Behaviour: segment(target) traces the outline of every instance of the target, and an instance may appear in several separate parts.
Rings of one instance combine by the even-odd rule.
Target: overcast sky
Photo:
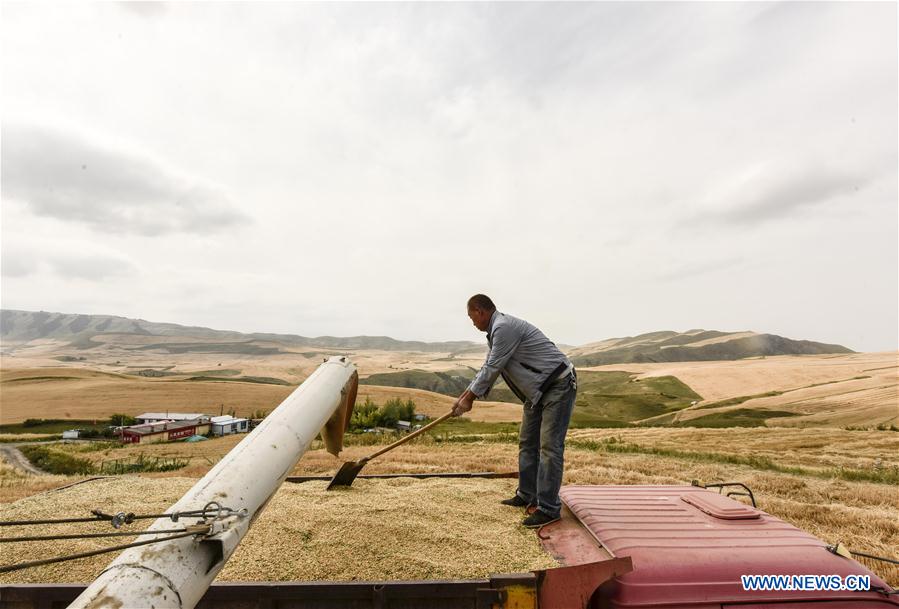
[[[589,3],[565,4],[2,3],[2,307],[7,308],[118,315],[225,329],[344,336],[363,334],[426,340],[483,339],[465,316],[465,299],[477,291],[491,295],[501,309],[532,321],[558,342],[573,344],[664,329],[754,330],[872,350],[897,349],[897,164],[897,3]]]

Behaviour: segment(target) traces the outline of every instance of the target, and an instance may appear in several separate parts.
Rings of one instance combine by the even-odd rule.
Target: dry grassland
[[[208,412],[217,414],[223,408],[226,412],[233,407],[241,415],[247,415],[258,409],[271,411],[295,388],[286,386],[222,381],[191,381],[111,375],[91,370],[71,368],[57,369],[24,369],[4,370],[0,382],[0,397],[2,404],[0,423],[20,422],[28,418],[41,418],[104,419],[115,413],[134,415],[149,411]]]
[[[794,412],[801,416],[765,420],[768,425],[787,426],[869,426],[899,424],[899,355],[895,352],[809,356],[784,356],[734,361],[612,365],[588,368],[592,370],[625,370],[640,374],[640,378],[671,375],[676,376],[704,398],[697,406],[678,411],[672,421],[685,423],[696,418],[744,409],[757,409]],[[710,407],[712,403],[744,397],[732,404]],[[773,391],[780,395],[764,396]]]
[[[824,383],[866,375],[892,375],[894,382],[899,371],[899,355],[895,352],[829,355],[783,356],[727,361],[704,361],[639,364],[617,364],[593,367],[584,369],[601,371],[622,370],[640,374],[640,378],[673,375],[692,388],[707,402],[774,391],[792,390],[818,383]]]
[[[188,381],[183,377],[145,378],[74,367],[18,368],[0,370],[0,423],[14,423],[30,418],[104,419],[114,412],[135,415],[150,411],[203,412],[218,414],[222,409],[226,412],[233,408],[239,416],[247,416],[258,410],[272,411],[296,387],[229,381]],[[360,385],[359,401],[369,397],[380,405],[392,398],[415,400],[417,412],[431,416],[439,416],[451,409],[454,398],[418,389]],[[498,402],[479,402],[468,418],[478,421],[521,421],[521,406]]]
[[[4,504],[70,483],[78,478],[52,475],[35,476],[25,473],[6,462],[4,458],[0,457],[0,503]],[[3,520],[7,518],[4,507],[0,505]]]
[[[623,442],[654,448],[707,452],[744,456],[767,457],[780,465],[819,468],[849,468],[869,470],[879,467],[887,469],[899,467],[899,433],[875,431],[851,431],[829,428],[756,428],[701,429],[695,428],[582,429],[569,431],[569,439],[607,440],[613,438]]]
[[[759,408],[803,413],[801,415],[774,423],[793,426],[853,426],[865,421],[881,425],[899,425],[899,387],[895,373],[886,372],[868,379],[852,380],[826,386],[803,389],[770,398],[751,399],[743,404],[743,408]]]
[[[54,341],[39,341],[3,356],[0,365],[4,406],[0,412],[0,423],[16,422],[40,412],[44,418],[101,418],[115,412],[134,414],[150,410],[196,410],[235,409],[239,415],[274,408],[289,392],[289,387],[220,381],[186,381],[187,376],[229,369],[242,376],[271,377],[299,384],[333,351],[324,350],[260,355],[185,353],[181,354],[131,350],[147,342],[175,344],[194,339],[110,335],[95,337],[103,346],[81,351]],[[673,375],[704,397],[698,405],[675,414],[676,422],[745,408],[796,412],[799,416],[783,419],[768,419],[768,424],[782,426],[867,426],[899,424],[899,353],[888,352],[809,356],[783,356],[732,361],[711,361],[647,364],[620,364],[595,367],[588,370],[623,370],[639,374],[641,378]],[[465,366],[476,368],[483,362],[483,353],[450,354],[363,350],[350,352],[362,378],[378,373],[412,369],[446,371]],[[400,388],[361,389],[373,395],[416,399],[422,413],[434,415],[448,407],[446,396]],[[471,414],[475,421],[516,421],[521,418],[516,406],[493,402],[482,405]],[[124,376],[144,368],[161,369],[184,376],[160,378]],[[75,376],[75,380],[6,382],[22,376]],[[740,398],[739,402],[710,409],[710,403]],[[88,359],[75,362],[58,362],[60,354]],[[776,396],[748,398],[772,392],[784,392]]]
[[[100,346],[89,349],[77,349],[64,342],[49,340],[33,341],[25,345],[17,345],[14,354],[4,353],[0,362],[2,369],[60,367],[82,368],[87,367],[109,372],[125,373],[144,368],[163,368],[169,371],[187,375],[202,371],[221,369],[239,370],[242,375],[277,377],[297,384],[314,371],[323,360],[332,355],[349,355],[357,366],[363,378],[372,374],[415,369],[430,371],[444,371],[462,367],[479,368],[483,363],[487,348],[458,355],[442,352],[417,352],[374,350],[295,349],[286,347],[282,344],[253,341],[255,346],[281,348],[281,353],[262,355],[249,355],[234,353],[172,353],[150,350],[135,350],[139,347],[154,344],[204,343],[209,344],[231,341],[172,337],[127,335],[97,335],[92,340]],[[85,358],[77,361],[61,362],[58,357]]]
[[[0,443],[8,443],[29,442],[47,440],[52,440],[58,438],[60,434],[44,434],[24,433],[18,434],[0,434]]]

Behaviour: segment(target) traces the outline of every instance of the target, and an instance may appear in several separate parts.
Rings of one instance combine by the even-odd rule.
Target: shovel
[[[334,476],[327,487],[327,491],[338,486],[351,486],[356,477],[368,461],[385,453],[403,444],[447,419],[451,417],[453,413],[451,411],[428,424],[418,430],[408,434],[402,438],[370,455],[364,457],[358,461],[345,462]]]

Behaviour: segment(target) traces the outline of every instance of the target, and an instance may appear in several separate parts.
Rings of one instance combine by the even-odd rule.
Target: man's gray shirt
[[[487,338],[490,348],[485,363],[469,386],[469,390],[480,398],[485,398],[501,373],[509,388],[524,402],[538,405],[543,393],[542,386],[554,372],[558,375],[558,368],[563,364],[570,367],[570,361],[538,328],[521,319],[495,311],[491,317],[488,327]]]

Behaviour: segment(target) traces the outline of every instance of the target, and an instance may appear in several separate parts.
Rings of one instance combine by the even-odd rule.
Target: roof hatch
[[[758,510],[750,506],[738,503],[725,496],[714,493],[704,492],[686,493],[681,496],[681,500],[716,518],[728,520],[759,519],[761,514]]]

